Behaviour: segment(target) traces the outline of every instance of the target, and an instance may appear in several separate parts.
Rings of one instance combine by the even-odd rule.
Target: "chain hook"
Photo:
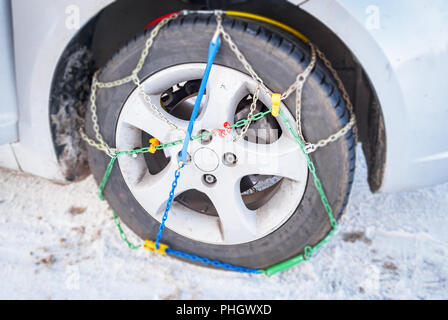
[[[106,152],[107,155],[111,158],[113,158],[117,156],[117,150],[118,149],[114,148],[107,147]]]
[[[304,148],[305,153],[308,154],[312,153],[313,152],[317,149],[317,146],[315,144],[311,143],[306,143],[305,147]]]

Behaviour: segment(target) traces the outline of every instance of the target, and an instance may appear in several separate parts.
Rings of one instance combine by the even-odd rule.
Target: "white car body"
[[[448,116],[447,92],[445,76],[448,69],[448,3],[443,0],[419,1],[389,0],[379,1],[378,7],[372,7],[370,0],[310,0],[306,1],[290,0],[296,5],[323,23],[343,41],[363,67],[376,93],[384,116],[387,150],[382,182],[379,191],[386,192],[414,189],[448,181],[448,127],[446,123]],[[12,38],[14,42],[15,70],[6,68],[0,79],[2,85],[3,97],[9,97],[7,103],[14,104],[17,92],[18,107],[15,115],[12,108],[2,107],[1,115],[8,111],[13,124],[17,115],[18,137],[10,136],[6,139],[2,129],[0,138],[10,140],[0,146],[0,166],[18,169],[53,180],[64,180],[52,140],[48,108],[51,83],[59,58],[69,42],[77,32],[77,28],[72,28],[69,20],[73,7],[73,0],[41,1],[13,0],[12,5]],[[110,4],[112,0],[77,0],[75,9],[78,10],[80,28],[102,9]],[[13,65],[5,62],[12,58],[12,51],[1,49],[0,67]],[[0,48],[9,48],[11,41],[0,42]],[[6,15],[7,1],[2,1],[2,15]],[[7,87],[15,77],[16,89]],[[4,33],[9,29],[1,27]]]

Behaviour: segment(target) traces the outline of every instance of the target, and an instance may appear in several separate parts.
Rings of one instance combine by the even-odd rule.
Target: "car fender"
[[[448,144],[446,138],[448,131],[446,120],[448,116],[447,92],[444,88],[446,70],[448,70],[448,21],[448,3],[442,0],[422,1],[408,1],[402,0],[384,1],[375,6],[368,0],[311,0],[307,1],[291,1],[316,18],[333,31],[348,47],[364,69],[375,91],[384,115],[387,147],[384,176],[379,191],[386,192],[408,190],[448,181]],[[372,23],[372,18],[377,19],[377,23]]]

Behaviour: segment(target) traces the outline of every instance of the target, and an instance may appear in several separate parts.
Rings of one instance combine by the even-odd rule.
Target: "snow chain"
[[[163,19],[154,27],[145,43],[138,62],[135,68],[130,75],[112,82],[98,82],[98,70],[93,76],[90,103],[91,118],[96,141],[86,135],[83,126],[80,130],[82,138],[91,146],[107,154],[111,158],[99,187],[99,197],[104,201],[103,192],[116,160],[122,154],[130,155],[140,153],[155,153],[156,151],[182,144],[188,145],[188,141],[202,139],[211,135],[217,135],[224,137],[236,128],[241,128],[240,133],[232,140],[237,141],[245,135],[251,123],[269,114],[280,117],[298,144],[306,159],[308,168],[313,177],[314,184],[319,193],[321,200],[330,222],[331,230],[316,246],[305,246],[304,253],[266,269],[254,269],[231,265],[222,262],[172,249],[165,244],[160,243],[168,214],[183,164],[181,161],[175,173],[164,216],[155,241],[145,240],[143,247],[150,251],[177,256],[217,267],[239,272],[272,275],[309,259],[313,253],[330,240],[337,228],[337,222],[309,154],[344,136],[349,130],[353,129],[356,140],[356,120],[351,102],[343,84],[336,71],[323,53],[305,37],[294,30],[278,22],[256,15],[233,11],[190,11],[186,10],[169,15]],[[187,141],[183,139],[161,144],[155,139],[151,139],[150,146],[128,151],[118,151],[108,145],[101,134],[98,122],[96,102],[97,88],[110,88],[133,82],[138,88],[145,101],[158,116],[175,130],[185,131],[177,126],[166,118],[145,92],[138,76],[145,62],[151,47],[161,28],[169,22],[181,15],[186,15],[193,13],[216,14],[217,27],[212,42],[221,36],[249,74],[257,84],[248,116],[232,125],[225,123],[223,129],[214,129],[192,137]],[[311,47],[311,61],[304,71],[297,76],[295,81],[283,94],[272,93],[266,86],[233,41],[222,25],[222,13],[229,15],[240,16],[270,22],[295,34]],[[301,101],[303,86],[314,68],[318,56],[332,74],[341,92],[350,116],[349,122],[341,129],[327,138],[314,143],[307,142],[303,135],[301,121]],[[295,128],[279,108],[280,102],[288,97],[295,92],[296,118]],[[272,106],[269,110],[254,114],[261,89],[272,98]],[[130,249],[138,249],[142,245],[134,245],[127,238],[121,227],[118,216],[113,212],[114,220],[122,239]],[[202,82],[206,82],[208,77],[204,77]],[[214,56],[208,63],[213,63]],[[187,134],[191,134],[192,127]],[[190,119],[193,124],[195,119]]]

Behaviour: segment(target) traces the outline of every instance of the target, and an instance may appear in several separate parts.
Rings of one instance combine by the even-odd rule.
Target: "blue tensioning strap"
[[[160,242],[162,238],[165,227],[166,221],[168,217],[168,213],[171,207],[172,202],[174,198],[174,192],[177,186],[178,180],[180,176],[180,170],[184,165],[183,163],[175,172],[174,177],[175,177],[172,183],[172,188],[169,194],[169,195],[162,220],[156,237],[155,244],[156,249],[159,249],[160,245]]]
[[[210,42],[206,68],[202,80],[191,117],[181,153],[179,157],[180,165],[183,166],[186,160],[187,151],[194,125],[203,97],[208,79],[210,74],[211,68],[217,53],[220,46],[220,38],[218,34],[216,34]],[[217,267],[238,272],[256,274],[264,272],[260,269],[248,268],[225,263],[207,258],[168,248],[167,248],[165,252],[171,255],[177,256],[181,258],[188,259]],[[179,168],[175,173],[175,178],[165,212],[156,240],[155,246],[158,249],[165,223],[174,193],[174,190],[177,185],[177,180],[180,174]]]
[[[182,150],[178,160],[185,164],[187,157],[187,151],[193,129],[197,116],[203,97],[206,87],[207,82],[210,74],[211,68],[221,43],[220,37],[215,35],[210,41],[208,54],[207,63],[195,103],[193,111],[190,118],[188,127]]]
[[[238,266],[221,262],[217,260],[212,260],[208,258],[195,255],[176,250],[169,248],[166,249],[166,254],[177,256],[181,258],[188,259],[194,262],[198,262],[211,265],[217,268],[221,268],[233,271],[244,273],[256,274],[263,273],[263,270],[259,269],[249,268]]]
[[[180,169],[185,165],[186,159],[187,151],[193,128],[199,109],[205,90],[207,81],[209,77],[212,65],[215,58],[220,45],[220,37],[216,33],[210,42],[207,63],[196,100],[192,114],[190,119],[188,128],[181,153],[179,157],[179,168],[175,171],[175,176],[163,216],[156,239],[155,244],[156,249],[159,249],[165,225],[174,195],[175,188],[177,187],[177,181],[180,175]]]

